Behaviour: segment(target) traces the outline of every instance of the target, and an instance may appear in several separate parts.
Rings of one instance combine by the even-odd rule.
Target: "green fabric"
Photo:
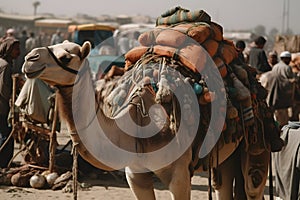
[[[164,13],[159,17],[157,18],[156,22],[156,26],[161,25],[168,25],[180,23],[185,22],[205,22],[210,23],[211,21],[211,17],[203,10],[190,11],[186,9],[180,7],[176,7],[169,10]]]

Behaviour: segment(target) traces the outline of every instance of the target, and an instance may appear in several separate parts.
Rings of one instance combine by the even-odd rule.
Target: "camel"
[[[180,128],[171,130],[172,125],[177,126],[177,121],[172,120],[168,114],[171,110],[168,105],[158,104],[155,98],[155,92],[147,80],[143,79],[142,84],[133,85],[127,97],[128,103],[112,116],[108,116],[103,97],[96,94],[87,59],[91,46],[89,42],[85,42],[82,46],[66,41],[62,43],[46,47],[35,48],[27,54],[22,70],[28,78],[38,78],[53,86],[57,87],[60,117],[66,121],[68,130],[79,153],[83,158],[98,168],[109,171],[125,168],[127,181],[136,199],[151,200],[155,199],[152,177],[153,172],[168,188],[173,200],[187,200],[191,198],[191,178],[194,172],[195,165],[199,164],[197,171],[205,171],[208,167],[195,160],[195,148],[199,154],[201,144],[193,140],[197,135],[192,135],[194,126],[198,129],[197,117],[193,120],[194,125],[190,124],[192,119],[185,120],[184,112],[181,120]],[[229,166],[238,164],[235,159],[234,153],[236,149],[244,153],[242,157],[242,170],[245,182],[245,188],[242,182],[236,184],[246,193],[240,192],[249,199],[262,199],[264,187],[266,182],[269,153],[266,149],[254,156],[250,156],[243,150],[246,148],[238,148],[244,143],[242,134],[234,142],[211,144],[206,143],[209,154],[209,167],[223,173],[222,182],[216,181],[219,185],[215,188],[218,199],[232,199],[233,192],[232,177],[227,176],[228,168],[221,166],[230,157]],[[166,146],[172,146],[171,151],[159,151]],[[179,105],[181,100],[177,99],[174,105]],[[188,101],[188,97],[184,96],[182,101]],[[128,81],[125,73],[123,81]],[[197,111],[197,106],[190,108]],[[256,163],[255,159],[261,161]],[[258,156],[259,158],[252,158]]]

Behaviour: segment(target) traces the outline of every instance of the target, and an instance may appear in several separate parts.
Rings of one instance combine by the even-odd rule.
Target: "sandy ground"
[[[109,173],[105,173],[97,179],[86,178],[86,180],[79,180],[79,184],[83,183],[88,187],[80,188],[78,189],[77,197],[72,193],[64,193],[63,190],[58,190],[54,191],[50,189],[42,189],[26,188],[10,186],[0,186],[0,200],[6,200],[10,199],[17,200],[63,200],[72,199],[87,200],[101,199],[102,200],[130,200],[135,199],[128,186],[125,180],[121,178],[125,178],[121,176],[117,178],[113,176]],[[197,174],[192,178],[192,183],[191,200],[197,200],[208,199],[208,182],[207,175],[203,173]],[[171,199],[168,191],[159,181],[155,181],[155,193],[158,200],[169,200]],[[69,139],[67,135],[59,135],[58,140],[59,144],[65,144]],[[268,183],[265,189],[265,200],[269,200],[268,191]],[[215,193],[213,193],[213,199],[215,199]]]
[[[130,200],[135,199],[131,192],[126,183],[126,182],[121,183],[118,181],[111,178],[111,180],[102,181],[98,181],[93,183],[89,182],[92,186],[87,188],[78,190],[77,199],[81,200],[91,200],[95,199],[112,200]],[[24,200],[33,199],[40,200],[52,200],[54,199],[59,200],[74,199],[74,193],[64,193],[62,190],[54,191],[50,189],[40,189],[26,188],[14,187],[0,186],[0,199],[7,200],[7,199]],[[208,199],[207,186],[207,178],[200,176],[195,176],[193,179],[192,200],[204,199]],[[158,200],[167,200],[171,199],[169,193],[160,183],[155,183],[155,193]]]
[[[76,197],[80,200],[94,200],[98,199],[105,200],[133,200],[134,198],[131,192],[126,183],[121,184],[117,181],[112,179],[109,181],[100,181],[101,183],[92,184],[90,187],[84,189],[79,189]],[[11,199],[18,200],[30,200],[28,199],[37,200],[60,200],[75,199],[74,193],[64,193],[62,190],[54,191],[50,189],[40,189],[26,188],[14,187],[0,186],[0,199],[3,200]],[[208,199],[208,189],[207,178],[200,175],[195,175],[192,180],[192,190],[191,192],[192,200],[197,200]],[[155,193],[158,200],[169,200],[171,199],[168,191],[160,184],[156,182],[155,189]],[[265,194],[265,200],[269,200],[268,191],[268,187],[266,187]],[[213,194],[213,199],[216,199],[214,192]]]

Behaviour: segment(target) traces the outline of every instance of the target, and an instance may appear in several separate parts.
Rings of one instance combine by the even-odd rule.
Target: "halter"
[[[50,49],[51,48],[46,47],[46,48],[51,56],[60,67],[65,70],[71,73],[79,76],[79,77],[76,82],[72,83],[74,84],[66,85],[55,85],[55,87],[59,90],[64,88],[68,88],[72,87],[77,84],[80,80],[80,79],[84,73],[88,71],[89,67],[88,67],[84,65],[80,67],[78,71],[71,68],[65,65],[61,62],[59,60]],[[100,104],[98,100],[96,98],[97,105],[96,112],[92,119],[88,124],[88,125],[83,128],[79,129],[82,130],[83,130],[90,126],[96,117],[98,113],[100,108]],[[74,132],[73,132],[70,134],[78,134]],[[85,62],[84,60],[83,64]]]
[[[53,59],[54,59],[58,66],[59,66],[64,70],[76,75],[79,75],[80,78],[82,74],[86,71],[87,71],[87,67],[82,67],[84,68],[80,71],[75,70],[65,65],[61,62],[60,61],[54,54],[50,49],[51,48],[47,47],[46,48]],[[57,85],[54,87],[60,88],[64,88],[73,87],[79,80],[78,78],[77,81],[74,83],[69,85],[57,86]]]
[[[78,73],[78,71],[71,68],[70,68],[59,61],[59,60],[50,49],[51,48],[47,47],[46,48],[51,56],[60,67],[65,70],[69,72],[77,75]]]

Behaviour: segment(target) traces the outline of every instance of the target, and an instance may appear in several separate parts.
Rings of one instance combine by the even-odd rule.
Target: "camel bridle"
[[[59,60],[50,49],[51,48],[47,47],[46,48],[51,56],[55,61],[58,65],[59,66],[66,71],[71,72],[69,73],[75,74],[77,75],[79,71],[73,69],[65,65],[61,62]]]
[[[78,70],[73,69],[62,63],[55,55],[51,50],[49,47],[44,47],[46,48],[48,52],[57,64],[59,66],[64,70],[69,72],[75,75],[79,75],[79,77],[75,83],[69,85],[57,86],[57,85],[54,87],[61,88],[65,88],[72,87],[78,82],[79,82],[80,77],[86,72],[88,68],[87,67],[83,67],[83,69],[78,71]]]

